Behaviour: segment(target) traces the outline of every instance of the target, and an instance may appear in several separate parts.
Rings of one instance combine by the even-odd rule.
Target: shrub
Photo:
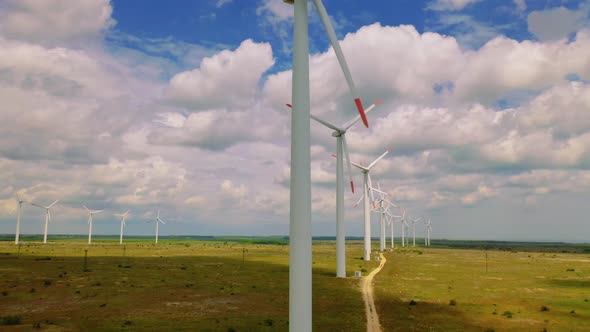
[[[417,304],[418,303],[414,300],[411,300],[409,303],[410,306],[413,306]]]
[[[449,302],[450,307],[451,306],[455,306],[457,303],[455,299],[451,299]]]
[[[52,281],[50,280],[45,280],[44,283],[45,286],[50,286],[52,283]]]
[[[274,322],[272,319],[265,319],[264,322],[265,325],[268,326],[272,326]]]
[[[540,311],[545,312],[545,311],[549,311],[549,308],[547,306],[543,305],[542,305],[540,309]]]
[[[0,325],[17,325],[21,323],[21,317],[19,316],[3,316],[1,317],[0,318]]]
[[[575,272],[575,269],[573,268],[568,268],[567,267],[566,272]]]
[[[502,315],[508,318],[512,318],[513,313],[509,311],[505,311]]]
[[[230,326],[227,330],[227,332],[237,332],[235,328],[231,327]]]

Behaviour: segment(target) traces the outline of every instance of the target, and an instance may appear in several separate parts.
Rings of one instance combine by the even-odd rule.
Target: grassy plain
[[[399,249],[386,254],[387,264],[374,280],[376,301],[381,323],[385,331],[545,331],[590,331],[590,255],[565,253],[555,244],[553,252],[528,252],[509,250],[480,250],[427,248]],[[583,253],[587,246],[574,250]],[[567,251],[572,251],[573,246],[566,245]],[[543,244],[540,249],[549,247]]]
[[[249,239],[241,242],[162,240],[157,246],[147,240],[133,239],[124,248],[112,239],[103,239],[91,245],[81,243],[81,238],[45,244],[25,243],[20,248],[9,242],[0,242],[0,317],[11,319],[18,316],[20,324],[0,326],[0,330],[27,331],[40,325],[41,330],[62,331],[109,331],[118,330],[149,331],[283,331],[288,329],[288,246],[281,244],[253,244],[261,241]],[[365,316],[358,278],[335,279],[334,242],[314,241],[313,294],[314,329],[320,331],[362,331],[365,327]],[[359,241],[348,246],[348,275],[359,269],[371,270],[377,262],[365,262],[357,258],[362,250]],[[88,250],[87,271],[84,270],[84,250]]]
[[[158,246],[148,239],[130,238],[123,248],[115,238],[96,238],[97,242],[89,246],[79,237],[54,238],[45,246],[25,236],[26,243],[18,247],[11,242],[0,241],[0,331],[28,331],[37,326],[46,331],[286,331],[288,327],[288,248],[285,237],[261,238],[162,239]],[[558,244],[544,245],[508,243],[441,242],[441,247],[398,249],[387,254],[387,263],[375,279],[376,305],[384,331],[544,331],[590,331],[590,257],[587,245],[575,246]],[[365,317],[358,278],[334,279],[335,263],[334,242],[329,240],[314,241],[313,290],[314,331],[365,331]],[[378,264],[360,260],[361,241],[347,241],[347,275],[362,269],[366,274]],[[85,249],[88,253],[86,272],[84,266]],[[494,250],[463,249],[488,247]]]

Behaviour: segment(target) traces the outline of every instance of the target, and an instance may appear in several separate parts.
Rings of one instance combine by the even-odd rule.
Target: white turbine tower
[[[158,210],[156,218],[155,217],[154,221],[156,225],[155,236],[155,241],[156,245],[158,243],[159,231],[159,223],[166,224],[160,217],[160,210]]]
[[[26,201],[20,198],[17,192],[16,197],[17,195],[17,201],[18,205],[17,212],[16,229],[15,234],[15,244],[17,245],[19,244],[20,228],[20,220],[21,216],[22,208],[23,203],[26,203]]]
[[[421,219],[422,221],[422,218],[418,218],[416,219],[412,218],[411,220],[413,232],[413,247],[415,247],[415,226],[416,222],[420,221]]]
[[[394,229],[395,227],[395,222],[396,222],[394,218],[400,218],[403,216],[394,215],[390,212],[389,211],[389,207],[393,206],[395,207],[399,207],[391,202],[391,205],[386,208],[385,212],[388,218],[388,223],[390,227],[390,233],[391,231],[390,237],[391,245],[391,249],[394,249],[395,247],[394,239],[395,235]]]
[[[121,214],[113,214],[116,216],[120,218],[121,219],[120,234],[120,244],[123,244],[123,234],[124,226],[126,226],[126,220],[130,211],[131,210],[127,210],[125,213]]]
[[[377,201],[377,208],[374,209],[374,211],[379,213],[379,220],[380,230],[379,234],[380,242],[380,251],[384,251],[386,246],[386,232],[385,228],[386,220],[386,210],[391,204],[395,205],[384,198],[389,195],[381,190],[379,180],[377,184],[377,189],[372,188],[372,191],[375,191],[379,193],[379,198]]]
[[[370,260],[371,246],[371,234],[370,215],[369,196],[370,193],[371,197],[371,201],[374,204],[373,186],[372,186],[370,174],[369,173],[372,167],[373,167],[383,158],[391,151],[391,148],[386,151],[380,156],[372,162],[369,166],[365,166],[352,162],[351,163],[356,167],[360,169],[364,177],[363,188],[364,210],[364,260]]]
[[[292,91],[293,108],[291,126],[291,170],[290,195],[289,250],[289,331],[312,331],[312,269],[311,212],[310,129],[309,52],[308,17],[308,0],[284,0],[285,3],[294,4],[294,39],[293,46]],[[348,66],[342,52],[329,18],[321,0],[312,0],[327,31],[332,45],[352,94],[356,105],[364,124],[369,127],[362,104],[352,80]]]
[[[88,243],[89,244],[91,244],[92,230],[93,219],[93,215],[97,213],[103,212],[105,210],[91,210],[87,207],[84,205],[82,205],[89,214],[88,224],[89,224]]]
[[[352,176],[350,160],[346,139],[346,132],[356,123],[362,118],[358,115],[350,121],[339,127],[310,113],[311,118],[326,127],[333,130],[332,136],[337,138],[337,152],[334,156],[337,158],[336,197],[336,243],[337,277],[343,278],[346,277],[345,242],[344,207],[344,189],[343,191],[344,176],[343,172],[344,168],[343,156],[345,156],[348,175],[352,192],[354,193],[354,184]],[[379,99],[364,111],[368,113],[382,101]],[[288,107],[292,108],[292,104],[287,104]]]
[[[432,219],[428,218],[428,221],[426,225],[427,229],[427,236],[425,240],[427,246],[430,246],[430,234],[432,229],[431,224],[431,220]]]
[[[44,232],[44,236],[43,243],[47,243],[47,236],[48,224],[51,219],[50,208],[54,206],[59,200],[57,200],[48,206],[43,206],[36,204],[32,203],[30,204],[41,208],[42,208],[46,210],[45,217]]]
[[[405,227],[408,225],[406,219],[406,212],[404,208],[401,208],[402,212],[402,215],[399,221],[400,221],[401,229],[401,235],[402,247],[405,247],[406,243],[405,235]]]

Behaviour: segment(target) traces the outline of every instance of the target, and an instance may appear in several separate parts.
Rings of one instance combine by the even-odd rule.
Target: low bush
[[[19,325],[21,322],[21,317],[19,316],[3,316],[1,317],[0,318],[0,325]]]

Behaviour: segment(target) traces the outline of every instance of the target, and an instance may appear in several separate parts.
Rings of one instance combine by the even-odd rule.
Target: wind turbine
[[[92,231],[93,215],[97,213],[103,212],[105,210],[91,210],[87,207],[84,205],[82,205],[86,210],[89,214],[89,218],[88,221],[89,227],[88,244],[91,244]]]
[[[400,208],[402,211],[402,215],[399,221],[400,221],[401,229],[402,235],[401,233],[402,247],[405,247],[406,242],[405,237],[405,227],[408,225],[406,221],[406,213],[405,209],[400,207]]]
[[[156,218],[152,221],[154,221],[156,225],[155,240],[156,245],[158,243],[159,229],[159,223],[166,224],[160,217],[160,210],[158,210]]]
[[[413,219],[412,217],[411,221],[413,230],[413,247],[415,247],[415,226],[416,222],[420,221],[421,220],[423,219],[421,218]]]
[[[426,242],[425,244],[428,246],[430,246],[430,233],[432,229],[431,224],[431,220],[432,219],[428,218],[428,222],[426,223],[427,231],[427,236],[425,240]]]
[[[290,193],[289,252],[289,331],[312,331],[312,264],[311,217],[310,120],[309,62],[308,5],[308,0],[284,0],[285,3],[294,4],[294,29],[292,83],[292,92],[293,108],[291,126],[291,170]],[[364,123],[368,127],[365,112],[353,82],[347,65],[329,18],[321,0],[312,0],[327,31],[333,48],[343,71],[360,115]]]
[[[385,204],[391,204],[396,205],[385,199],[386,195],[390,195],[382,191],[381,192],[380,182],[378,181],[377,185],[377,189],[371,189],[379,193],[379,198],[377,201],[378,208],[373,210],[379,213],[380,230],[379,234],[380,242],[380,251],[384,251],[386,244],[385,236],[386,208]]]
[[[51,219],[50,208],[54,206],[59,200],[57,200],[48,206],[43,206],[33,203],[30,204],[41,208],[42,208],[46,210],[45,216],[44,235],[43,243],[47,243],[47,234],[48,224]]]
[[[351,190],[354,194],[354,184],[352,176],[351,167],[348,149],[346,141],[346,133],[361,117],[358,115],[350,121],[339,127],[310,113],[311,118],[326,127],[333,130],[332,136],[337,138],[337,152],[334,156],[337,158],[336,201],[336,227],[337,231],[336,240],[337,277],[342,278],[346,277],[345,239],[344,208],[344,194],[343,185],[344,181],[343,166],[343,154],[346,158],[346,163],[348,176],[350,181]],[[379,99],[364,111],[367,113],[380,103],[382,99]],[[292,108],[292,104],[285,104],[290,108]]]
[[[390,234],[391,245],[391,249],[394,249],[395,247],[394,239],[395,235],[394,229],[395,227],[395,222],[396,222],[394,218],[401,218],[401,216],[395,215],[388,211],[390,206],[388,206],[385,210],[388,220],[389,226],[390,224],[390,228],[391,236]],[[392,203],[393,206],[398,207],[398,206]]]
[[[120,237],[120,244],[123,244],[123,230],[125,225],[126,227],[126,220],[130,211],[131,210],[127,210],[125,213],[121,214],[113,214],[116,216],[120,218],[121,218]]]
[[[22,208],[22,204],[27,202],[25,200],[21,199],[18,194],[16,194],[17,198],[18,207],[17,214],[16,226],[15,239],[15,244],[17,245],[19,244],[20,228],[20,220]]]
[[[364,178],[363,186],[364,190],[363,194],[364,204],[364,260],[370,260],[371,246],[371,230],[370,219],[369,194],[371,195],[371,201],[374,205],[374,197],[370,175],[369,173],[371,168],[373,167],[393,149],[390,148],[381,155],[376,159],[368,166],[364,166],[353,162],[351,164],[360,169],[363,174]]]

